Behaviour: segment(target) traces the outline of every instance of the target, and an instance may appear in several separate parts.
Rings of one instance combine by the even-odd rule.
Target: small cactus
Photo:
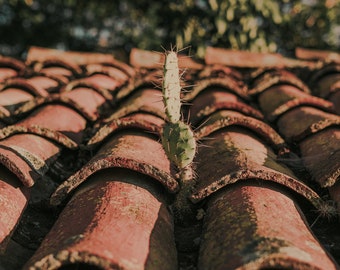
[[[167,117],[168,118],[162,129],[161,136],[162,145],[170,161],[176,165],[179,171],[179,178],[181,189],[177,195],[176,199],[173,205],[173,209],[176,215],[177,219],[182,221],[195,215],[194,212],[193,207],[188,199],[191,192],[194,181],[192,164],[196,151],[196,140],[194,134],[189,125],[181,121],[181,104],[180,93],[181,95],[180,79],[177,54],[173,50],[165,52],[165,61],[163,71],[163,81],[162,86],[163,100]]]

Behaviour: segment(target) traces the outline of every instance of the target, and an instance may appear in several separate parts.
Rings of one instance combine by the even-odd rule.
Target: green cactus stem
[[[180,169],[184,168],[193,162],[196,151],[196,140],[194,136],[193,132],[190,127],[186,124],[180,121],[174,123],[169,122],[165,123],[162,130],[161,139],[163,147],[169,159]]]
[[[173,51],[167,51],[165,54],[165,61],[163,71],[163,79],[162,88],[163,100],[165,107],[165,112],[169,121],[174,123],[180,120],[181,112],[181,103],[180,96],[181,90],[179,73],[178,62],[177,54]]]

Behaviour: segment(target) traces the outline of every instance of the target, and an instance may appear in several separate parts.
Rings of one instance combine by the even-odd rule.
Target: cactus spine
[[[164,150],[170,161],[176,165],[179,171],[179,178],[181,189],[177,195],[176,201],[173,206],[175,213],[179,219],[183,221],[188,215],[193,214],[192,208],[188,199],[194,181],[192,164],[196,151],[196,140],[194,134],[189,125],[180,120],[181,116],[181,101],[180,97],[181,91],[177,53],[172,50],[165,53],[165,59],[163,71],[163,81],[162,86],[163,100],[168,121],[164,124],[161,135],[161,139]]]

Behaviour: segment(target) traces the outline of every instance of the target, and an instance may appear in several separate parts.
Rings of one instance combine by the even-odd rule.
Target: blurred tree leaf
[[[180,47],[192,46],[192,51],[202,56],[206,46],[214,46],[265,52],[278,51],[285,54],[291,54],[296,46],[310,47],[321,49],[339,50],[340,44],[340,1],[336,0],[193,0],[158,1],[140,0],[111,1],[107,0],[98,1],[90,0],[85,1],[77,0],[0,0],[0,54],[22,56],[30,45],[34,45],[73,50],[100,51],[104,52],[122,49],[127,52],[133,47],[152,50],[160,50],[162,46],[166,48],[176,44]]]

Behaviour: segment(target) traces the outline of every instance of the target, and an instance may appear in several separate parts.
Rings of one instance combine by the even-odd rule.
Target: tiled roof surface
[[[179,218],[171,207],[181,188],[176,169],[167,157],[160,141],[160,134],[166,119],[160,89],[162,73],[163,54],[133,48],[128,65],[107,54],[68,52],[32,47],[25,61],[0,56],[0,224],[0,269],[204,269],[339,269],[340,257],[339,207],[340,197],[340,56],[336,53],[297,48],[295,60],[276,54],[259,54],[208,47],[204,61],[198,61],[186,56],[179,57],[179,66],[183,73],[182,114],[185,122],[190,123],[199,145],[194,161],[195,184],[186,201],[195,214]]]

